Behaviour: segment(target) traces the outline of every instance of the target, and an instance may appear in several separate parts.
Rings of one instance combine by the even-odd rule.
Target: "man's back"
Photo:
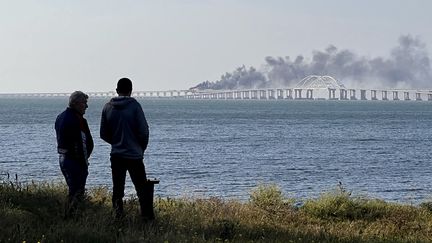
[[[101,138],[112,145],[111,155],[129,159],[142,159],[143,155],[148,143],[149,134],[148,125],[143,112],[141,106],[134,98],[125,96],[120,96],[114,98],[104,106],[102,113],[100,133]]]

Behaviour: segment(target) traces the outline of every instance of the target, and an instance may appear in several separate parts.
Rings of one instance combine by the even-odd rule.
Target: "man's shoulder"
[[[57,117],[55,123],[58,124],[62,124],[66,125],[67,124],[74,123],[76,119],[77,120],[78,120],[74,114],[74,113],[71,109],[67,108],[67,109],[60,113]]]
[[[127,100],[128,98],[127,105],[128,109],[132,109],[141,108],[141,104],[133,97],[128,97]]]
[[[55,122],[57,124],[63,120],[65,115],[66,110],[64,111],[63,111],[57,115]]]
[[[138,107],[140,107],[141,109],[141,104],[138,102],[139,101],[134,98],[131,99],[133,99],[132,103]]]
[[[104,106],[103,105],[103,110],[105,110],[112,107],[112,105],[111,100],[107,102],[106,102]]]
[[[65,110],[60,113],[57,117],[57,119],[65,118],[66,117],[70,115],[71,113],[70,109],[68,108],[65,109]]]

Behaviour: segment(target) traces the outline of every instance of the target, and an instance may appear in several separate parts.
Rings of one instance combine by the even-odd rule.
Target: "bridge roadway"
[[[133,91],[132,96],[138,98],[171,98],[194,99],[243,100],[283,100],[314,100],[318,99],[333,100],[420,100],[425,100],[432,101],[432,90],[386,89],[333,89],[329,88],[325,89],[321,88],[269,88],[265,89],[229,90],[206,90],[202,91],[192,90],[179,90],[157,91]],[[71,93],[0,93],[0,97],[67,97]],[[106,92],[86,92],[91,97],[107,98],[116,96],[115,91],[108,91]]]

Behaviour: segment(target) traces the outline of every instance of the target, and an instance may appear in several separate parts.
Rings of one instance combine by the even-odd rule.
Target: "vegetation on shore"
[[[35,183],[25,184],[7,181],[0,184],[0,242],[217,242],[432,242],[432,203],[424,203],[418,206],[403,205],[372,199],[353,197],[342,186],[333,192],[324,194],[320,198],[307,200],[302,206],[296,207],[293,199],[284,198],[279,188],[273,185],[260,186],[251,191],[249,202],[242,202],[217,198],[199,199],[185,199],[155,198],[156,221],[143,222],[139,216],[137,198],[127,199],[125,207],[127,215],[124,219],[116,220],[112,216],[110,194],[106,188],[94,188],[89,190],[87,199],[75,217],[65,219],[63,211],[67,190],[64,184]]]

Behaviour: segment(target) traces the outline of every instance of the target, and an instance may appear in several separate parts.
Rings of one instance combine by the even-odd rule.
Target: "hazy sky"
[[[314,50],[322,50],[331,44],[368,57],[388,56],[392,47],[396,46],[399,35],[410,34],[420,38],[430,51],[432,47],[432,0],[304,0],[300,1],[280,0],[162,0],[155,1],[135,0],[69,0],[0,0],[0,93],[15,92],[70,92],[75,90],[92,91],[103,91],[114,90],[116,82],[120,77],[129,76],[134,83],[134,90],[153,90],[186,89],[206,80],[217,81],[223,73],[230,72],[242,65],[261,68],[267,56],[296,56],[301,54],[308,58]]]

